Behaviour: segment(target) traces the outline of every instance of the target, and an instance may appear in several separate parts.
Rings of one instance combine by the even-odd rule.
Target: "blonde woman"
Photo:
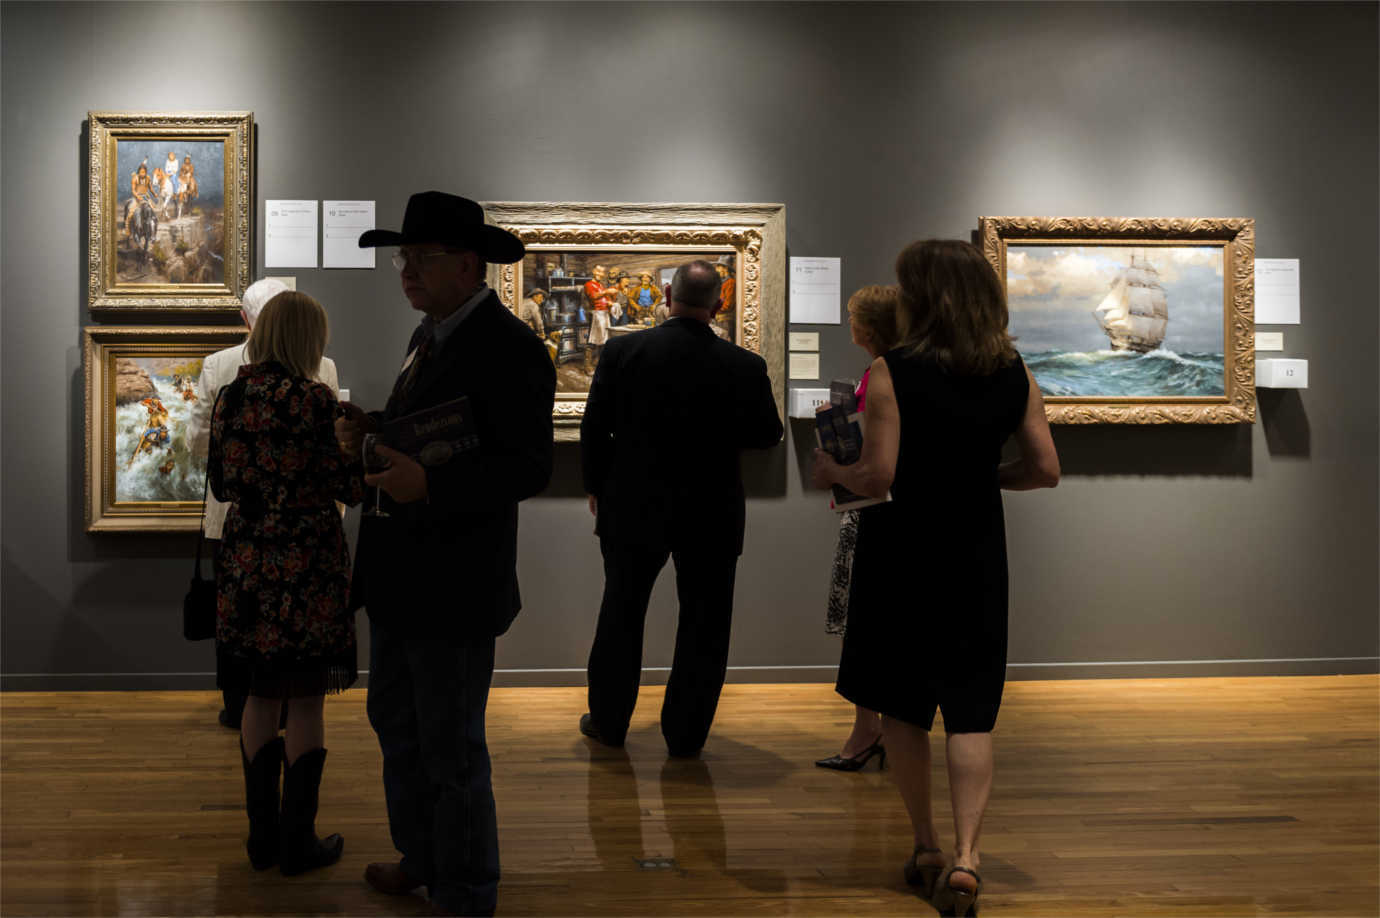
[[[912,822],[915,848],[903,871],[907,882],[920,888],[944,914],[973,914],[981,887],[978,839],[994,776],[992,734],[1002,696],[1006,663],[1008,570],[1001,491],[1055,487],[1061,474],[1040,391],[1007,334],[1008,310],[999,278],[979,251],[964,241],[925,241],[909,245],[896,260],[902,300],[898,318],[900,345],[873,362],[865,414],[866,432],[861,459],[843,467],[816,450],[815,484],[839,483],[861,495],[894,498],[861,521],[837,691],[850,701],[880,711],[895,779]],[[942,712],[956,840],[949,856],[940,849],[932,816],[929,733],[937,709]],[[1001,462],[1002,446],[1014,436],[1020,458]]]
[[[325,758],[323,696],[346,689],[357,679],[354,615],[346,609],[349,557],[336,499],[354,505],[362,499],[363,479],[343,459],[333,428],[339,405],[329,386],[314,380],[328,337],[327,317],[319,302],[304,294],[288,290],[269,299],[252,330],[246,346],[247,363],[222,391],[212,417],[208,459],[209,485],[216,498],[229,503],[218,556],[217,640],[240,665],[228,667],[222,678],[239,684],[220,686],[249,695],[241,720],[241,745],[250,831],[247,849],[256,870],[277,865],[286,876],[337,862],[344,847],[340,835],[317,839],[314,825]],[[277,735],[281,706],[287,706],[286,741]]]
[[[847,304],[852,340],[874,360],[894,347],[897,336],[897,311],[900,293],[896,287],[872,285],[858,289]],[[853,563],[860,516],[868,510],[848,510],[840,514],[840,531],[833,565],[825,628],[828,633],[843,635],[846,631],[849,593],[851,588]],[[862,705],[854,705],[855,717],[853,727],[840,752],[815,762],[818,767],[844,771],[858,771],[876,756],[880,767],[885,767],[886,750],[883,744],[881,720],[877,712]],[[865,410],[870,368],[864,373],[855,393],[859,411]]]

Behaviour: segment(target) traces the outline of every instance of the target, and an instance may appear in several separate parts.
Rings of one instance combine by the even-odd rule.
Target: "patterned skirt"
[[[859,511],[849,510],[840,513],[840,529],[832,569],[826,621],[826,633],[843,635],[846,630],[849,596],[851,585],[853,564],[859,525]]]

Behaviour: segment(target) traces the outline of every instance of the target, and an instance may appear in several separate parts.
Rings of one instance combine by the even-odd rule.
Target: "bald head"
[[[681,265],[676,269],[672,281],[672,305],[695,311],[712,312],[718,303],[720,296],[721,280],[713,265],[703,260],[696,260]]]

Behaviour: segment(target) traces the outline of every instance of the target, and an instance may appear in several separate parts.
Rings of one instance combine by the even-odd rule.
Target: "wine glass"
[[[378,435],[371,433],[363,436],[362,453],[363,463],[366,473],[377,473],[387,470],[391,464],[388,460],[377,452],[378,440]],[[375,500],[371,510],[365,511],[364,516],[384,518],[392,515],[381,508],[381,487],[375,486]]]

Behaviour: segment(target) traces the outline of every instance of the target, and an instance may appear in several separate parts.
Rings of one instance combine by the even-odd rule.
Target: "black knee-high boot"
[[[334,833],[323,840],[315,835],[315,820],[318,808],[320,786],[327,750],[319,748],[304,753],[285,768],[283,784],[279,865],[283,875],[290,876],[335,863],[341,856],[343,849],[343,837]]]
[[[241,739],[241,749],[246,791],[246,809],[250,826],[247,850],[251,863],[256,870],[265,870],[278,862],[280,837],[279,798],[279,781],[284,755],[284,743],[282,737],[275,737],[257,751],[252,763],[245,754]]]

